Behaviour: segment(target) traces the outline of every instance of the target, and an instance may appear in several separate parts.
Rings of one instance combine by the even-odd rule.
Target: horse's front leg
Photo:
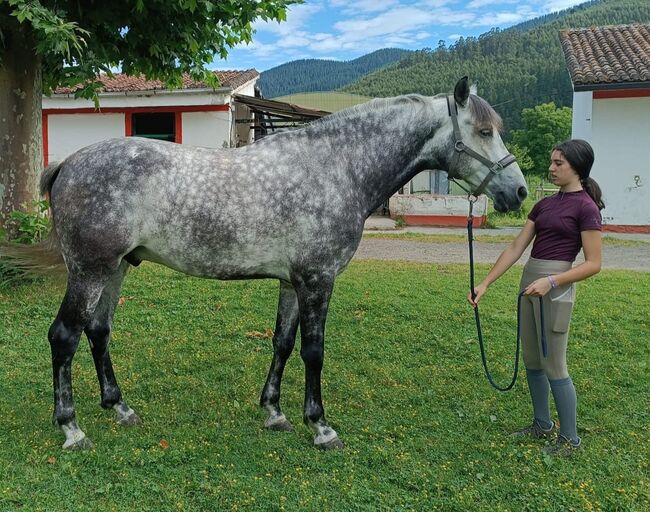
[[[265,385],[260,398],[260,405],[267,411],[268,416],[265,422],[265,427],[279,431],[292,431],[293,427],[282,412],[280,406],[280,395],[281,381],[286,363],[294,348],[299,319],[297,295],[293,287],[289,282],[280,281],[280,292],[275,332],[273,338],[274,355]]]
[[[328,449],[343,448],[343,444],[339,439],[335,430],[329,426],[326,420],[321,395],[321,372],[323,367],[324,353],[324,332],[329,303],[334,283],[334,275],[312,273],[296,279],[294,285],[298,296],[301,334],[301,354],[305,367],[305,385],[304,422],[314,431],[314,445],[319,448]]]

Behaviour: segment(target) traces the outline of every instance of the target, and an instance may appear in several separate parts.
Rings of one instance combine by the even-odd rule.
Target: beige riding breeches
[[[543,356],[541,337],[540,305],[538,297],[523,296],[521,304],[521,335],[523,355],[523,360],[526,368],[531,370],[542,369],[550,380],[562,379],[569,376],[566,361],[566,355],[569,329],[573,307],[575,300],[575,284],[568,284],[553,288],[542,298],[542,302],[547,349],[547,357]],[[530,258],[524,268],[520,285],[520,291],[524,290],[528,285],[537,279],[564,272],[572,267],[572,262],[545,260]]]

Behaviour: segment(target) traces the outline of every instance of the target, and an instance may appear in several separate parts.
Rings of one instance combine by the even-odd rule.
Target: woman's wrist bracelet
[[[553,277],[553,276],[548,275],[547,278],[550,283],[552,288],[556,288],[558,285],[558,284]]]

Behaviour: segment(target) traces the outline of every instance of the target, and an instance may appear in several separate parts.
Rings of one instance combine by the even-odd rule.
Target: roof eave
[[[155,95],[180,94],[210,94],[214,93],[219,94],[229,94],[234,90],[230,87],[222,87],[217,89],[209,88],[194,88],[182,89],[182,88],[170,90],[164,89],[150,89],[144,90],[122,91],[99,92],[98,97],[111,97],[132,96]],[[74,98],[74,93],[52,93],[50,97],[55,97],[59,98],[70,97]]]
[[[650,82],[623,82],[607,83],[585,84],[573,84],[573,88],[575,92],[595,91],[606,90],[636,89],[645,89],[650,88]]]

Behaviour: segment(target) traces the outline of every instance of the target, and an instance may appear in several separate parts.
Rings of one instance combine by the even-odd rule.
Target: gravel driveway
[[[403,240],[371,238],[363,237],[354,259],[397,260],[420,262],[453,263],[469,263],[467,242],[428,242]],[[650,272],[650,246],[617,246],[603,244],[603,268],[614,269],[623,269]],[[496,243],[474,242],[474,254],[476,263],[493,263],[507,244],[503,243]],[[518,263],[522,264],[528,259],[530,247]],[[581,253],[576,262],[583,261]]]

